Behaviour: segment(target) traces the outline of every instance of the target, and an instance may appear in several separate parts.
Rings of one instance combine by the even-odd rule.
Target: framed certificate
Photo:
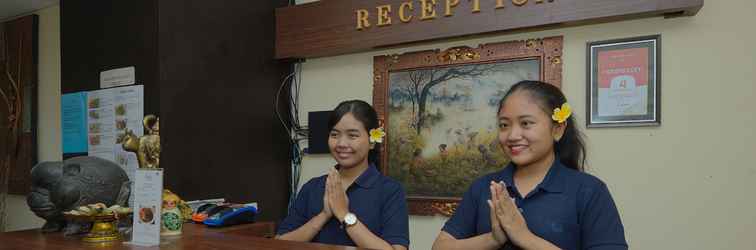
[[[661,122],[660,96],[660,86],[661,74],[660,69],[661,35],[649,36],[587,43],[587,104],[586,127],[660,126]]]

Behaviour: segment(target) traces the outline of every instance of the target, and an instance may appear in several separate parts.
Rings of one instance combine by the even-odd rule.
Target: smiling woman
[[[375,165],[377,150],[374,144],[381,143],[385,134],[379,126],[379,121],[375,110],[364,101],[353,100],[340,103],[331,114],[328,123],[329,134],[328,143],[331,154],[338,164],[328,174],[312,179],[302,187],[294,205],[278,228],[277,238],[285,240],[306,241],[343,245],[348,245],[376,249],[407,249],[409,245],[408,213],[404,189],[398,182],[379,173]]]
[[[566,98],[557,86],[537,81],[521,81],[510,88],[499,103],[497,114],[499,127],[498,140],[511,162],[503,169],[479,178],[468,189],[455,213],[446,223],[432,247],[437,250],[458,248],[471,249],[627,249],[623,227],[618,211],[605,183],[593,176],[583,172],[585,149],[581,133],[577,128]]]

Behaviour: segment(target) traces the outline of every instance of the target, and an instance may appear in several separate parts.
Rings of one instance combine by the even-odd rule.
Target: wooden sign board
[[[471,35],[540,27],[559,27],[658,16],[693,16],[703,7],[703,0],[393,0],[371,1],[336,0],[322,0],[315,2],[276,9],[276,58],[308,58],[328,56],[364,51],[372,49],[416,42]]]

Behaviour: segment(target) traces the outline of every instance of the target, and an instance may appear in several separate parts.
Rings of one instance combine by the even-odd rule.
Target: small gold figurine
[[[143,120],[143,124],[146,132],[144,136],[138,137],[130,130],[126,130],[124,142],[122,146],[124,150],[136,153],[137,155],[139,166],[141,168],[159,168],[160,152],[161,152],[159,130],[159,118],[154,115],[147,115]]]
[[[183,223],[191,217],[192,210],[179,196],[164,188],[162,199],[163,198],[161,217],[162,224],[161,225],[161,235],[179,235],[182,233]]]

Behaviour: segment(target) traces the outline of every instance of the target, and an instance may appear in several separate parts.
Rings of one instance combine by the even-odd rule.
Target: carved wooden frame
[[[481,64],[528,59],[538,59],[540,63],[540,80],[553,84],[560,87],[562,80],[562,60],[563,38],[559,36],[543,38],[485,44],[480,45],[476,48],[464,47],[455,47],[442,51],[437,49],[400,54],[378,56],[374,57],[374,73],[373,104],[384,127],[388,128],[387,110],[388,104],[389,72],[423,68],[444,67],[451,65]],[[461,197],[442,197],[408,196],[409,213],[413,215],[433,215],[440,214],[446,216],[452,216]],[[384,174],[388,173],[388,153],[387,143],[380,144],[381,156],[380,162],[381,170]],[[387,136],[391,137],[391,132],[387,131]]]
[[[0,40],[0,65],[0,92],[5,93],[0,96],[0,105],[7,106],[2,108],[0,118],[4,120],[0,125],[7,126],[5,130],[1,130],[7,134],[0,135],[0,142],[7,150],[0,150],[0,166],[1,172],[0,185],[7,185],[7,194],[25,195],[30,191],[31,183],[30,169],[37,163],[37,73],[38,15],[28,15],[15,19],[0,23],[5,28],[1,28]]]

